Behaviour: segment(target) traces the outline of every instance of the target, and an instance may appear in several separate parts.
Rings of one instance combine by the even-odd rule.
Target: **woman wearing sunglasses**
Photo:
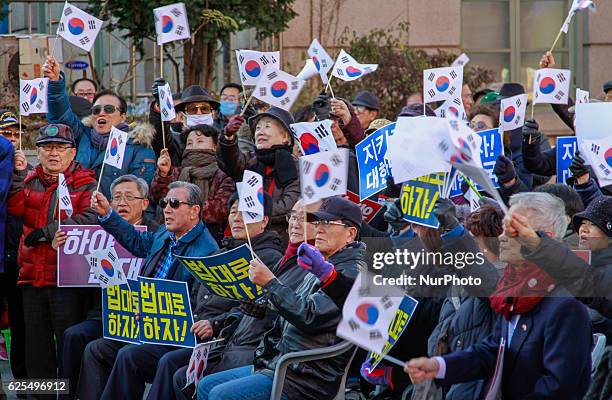
[[[105,196],[110,197],[110,185],[119,176],[131,174],[144,179],[150,185],[155,169],[155,154],[151,148],[151,144],[154,134],[153,128],[147,124],[135,124],[132,128],[126,123],[127,103],[122,97],[111,91],[98,92],[94,98],[91,117],[80,120],[71,108],[66,91],[65,75],[60,71],[59,63],[52,56],[48,56],[44,66],[44,76],[49,78],[48,98],[49,110],[47,117],[49,123],[61,123],[67,125],[72,129],[77,146],[76,160],[80,162],[84,167],[95,171],[100,181],[100,190]],[[102,177],[100,174],[112,127],[128,132],[128,138],[121,169],[107,164],[104,168]]]

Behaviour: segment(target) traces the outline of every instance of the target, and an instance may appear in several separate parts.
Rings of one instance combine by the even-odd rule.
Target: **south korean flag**
[[[266,69],[263,75],[257,84],[252,94],[252,96],[266,103],[283,109],[289,111],[291,107],[297,98],[301,90],[305,83],[305,81],[280,70],[274,70]]]
[[[184,3],[177,3],[160,7],[154,9],[155,23],[155,27],[157,35],[157,44],[162,45],[166,43],[178,40],[189,39],[191,36],[185,7]]]
[[[176,115],[173,100],[173,98],[169,83],[167,83],[163,86],[159,87],[159,105],[160,113],[162,121],[170,121],[175,118]]]
[[[83,11],[70,3],[66,2],[63,9],[61,18],[58,27],[57,34],[69,42],[82,49],[89,52],[95,41],[97,36],[101,29],[104,22],[93,16]]]
[[[121,267],[120,260],[113,246],[107,249],[97,251],[85,256],[95,276],[98,280],[101,287],[104,288],[117,285],[127,284],[127,278]]]
[[[528,94],[521,94],[510,98],[502,99],[500,105],[500,125],[503,131],[508,131],[523,127],[525,121],[526,109],[528,98]]]
[[[271,71],[280,69],[280,52],[264,52],[249,50],[236,50],[236,54],[241,82],[246,86],[255,86],[263,75],[264,71],[267,69]]]
[[[345,195],[347,188],[348,160],[348,148],[339,148],[333,151],[321,152],[299,158],[300,172],[300,183],[304,204],[310,204],[322,199],[338,195]]]
[[[121,169],[123,164],[125,150],[128,139],[127,133],[112,126],[105,154],[104,163],[111,166]]]
[[[70,196],[66,181],[63,173],[58,174],[58,191],[59,207],[60,211],[64,210],[69,218],[73,215],[73,207]]]
[[[27,116],[31,114],[47,113],[48,111],[47,95],[49,78],[37,78],[30,80],[20,80],[20,115]]]
[[[571,71],[566,69],[558,69],[547,68],[537,70],[535,74],[534,87],[534,93],[533,98],[534,104],[546,103],[553,104],[567,104],[570,87],[570,81]]]
[[[582,148],[594,172],[601,187],[612,185],[612,135],[608,135],[599,139],[585,140],[587,139],[582,140]]]
[[[237,187],[239,198],[238,210],[242,212],[244,223],[253,223],[262,221],[264,216],[264,203],[263,178],[260,174],[246,169],[243,174],[243,181],[237,183]]]
[[[586,91],[579,88],[576,88],[576,94],[575,98],[576,100],[576,104],[584,104],[589,103],[590,94],[589,91]]]
[[[321,151],[332,151],[337,149],[337,146],[331,130],[332,120],[322,120],[324,121],[306,122],[297,123],[289,125],[295,139],[299,145],[303,155],[308,155],[317,153]]]
[[[344,81],[354,81],[368,74],[377,70],[379,64],[362,64],[358,62],[351,56],[342,49],[335,63],[332,72],[332,76],[336,77]]]
[[[451,100],[447,100],[438,108],[435,111],[436,116],[443,118],[455,119],[462,120],[467,120],[467,115],[464,108],[463,103],[461,98],[456,98]]]
[[[424,90],[423,95],[425,103],[429,103],[439,101],[443,101],[460,97],[463,84],[463,67],[458,66],[454,67],[447,67],[430,69],[424,70],[423,85]]]
[[[328,54],[316,38],[314,38],[308,49],[308,55],[312,61],[318,72],[324,84],[328,84],[328,78],[327,74],[332,67],[334,62],[330,55]]]

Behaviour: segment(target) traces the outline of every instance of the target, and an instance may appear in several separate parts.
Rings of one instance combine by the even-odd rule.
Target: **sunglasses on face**
[[[164,199],[160,200],[159,204],[162,209],[165,209],[168,204],[173,209],[177,209],[183,204],[184,204],[192,206],[195,204],[192,203],[181,201],[175,198],[162,198]]]
[[[102,111],[102,110],[107,114],[111,114],[119,110],[118,109],[118,108],[113,105],[96,105],[91,108],[91,111],[93,115],[99,115]]]
[[[190,104],[185,107],[185,111],[186,113],[191,115],[195,114],[199,111],[203,114],[208,114],[212,112],[211,106],[207,105],[196,105]]]

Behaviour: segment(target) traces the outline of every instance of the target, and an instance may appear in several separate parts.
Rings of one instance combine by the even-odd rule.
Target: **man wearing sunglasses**
[[[166,223],[154,232],[139,232],[116,212],[102,193],[95,192],[91,200],[92,207],[98,213],[101,226],[108,232],[125,248],[135,256],[145,258],[140,276],[188,282],[191,287],[193,277],[174,256],[202,257],[210,255],[219,248],[200,217],[203,204],[201,191],[195,184],[179,181],[169,185],[169,190],[166,197],[160,201]],[[102,338],[89,343],[83,355],[82,368],[77,390],[78,398],[85,400],[90,399],[116,399],[113,393],[119,385],[131,385],[130,381],[124,378],[129,372],[126,366],[157,364],[157,360],[164,354],[178,348],[173,346],[141,345],[132,345]]]
[[[360,269],[365,269],[365,245],[358,240],[362,219],[359,206],[342,197],[333,197],[325,200],[318,211],[308,213],[307,219],[317,224],[315,246],[301,244],[297,252],[297,263],[311,272],[296,290],[283,283],[269,271],[268,267],[258,260],[252,261],[249,273],[251,280],[261,286],[268,297],[268,302],[280,313],[274,327],[265,335],[256,352],[254,364],[204,376],[198,386],[197,399],[241,399],[262,400],[270,397],[275,366],[280,358],[286,353],[331,346],[342,341],[335,334],[337,326],[342,317],[342,312],[325,293],[319,290],[334,271],[340,271],[354,280]],[[334,398],[337,393],[342,375],[352,353],[348,352],[328,359],[304,362],[288,369],[283,391],[283,398],[313,400]]]
[[[97,93],[93,99],[92,116],[81,121],[72,109],[66,91],[64,74],[60,70],[59,64],[52,56],[48,56],[44,66],[44,76],[49,78],[48,98],[49,110],[47,116],[48,122],[65,124],[71,128],[77,148],[76,160],[80,162],[84,167],[94,170],[101,182],[100,187],[102,193],[106,196],[110,197],[110,185],[119,176],[130,174],[143,178],[150,185],[155,171],[155,154],[151,148],[151,144],[154,136],[154,129],[147,124],[135,124],[132,128],[126,123],[127,103],[121,96],[111,91],[102,91]],[[112,127],[128,132],[128,140],[123,159],[122,168],[106,165],[103,171],[103,176],[99,176],[101,171]]]

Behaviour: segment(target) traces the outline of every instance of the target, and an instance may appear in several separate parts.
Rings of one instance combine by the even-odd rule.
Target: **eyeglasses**
[[[4,135],[5,136],[9,136],[14,137],[19,135],[19,131],[4,130],[0,130],[0,134]]]
[[[112,201],[116,203],[118,203],[123,199],[127,202],[131,202],[138,199],[139,200],[146,199],[143,197],[139,197],[129,194],[118,194],[120,195],[115,195],[112,197]]]
[[[367,107],[359,105],[355,106],[354,105],[355,112],[358,113],[363,113],[368,110]]]
[[[201,114],[209,114],[213,111],[212,110],[210,106],[206,104],[204,105],[188,104],[185,108],[185,112],[188,114],[192,115],[197,113],[197,111],[201,111]]]
[[[45,152],[49,152],[49,153],[55,150],[56,151],[60,153],[64,153],[64,152],[73,147],[68,146],[52,145],[47,144],[45,145],[40,146]]]
[[[175,198],[162,198],[164,199],[160,200],[159,204],[162,209],[165,209],[168,204],[173,209],[178,209],[182,203],[183,204],[184,204],[192,206],[196,204],[192,203],[181,201]]]
[[[469,125],[470,128],[474,130],[484,130],[489,129],[489,128],[486,123],[482,121],[478,121],[477,123],[470,122]]]
[[[102,110],[107,114],[111,114],[119,110],[120,111],[118,108],[113,105],[96,105],[91,108],[91,110],[93,115],[99,115],[102,111]]]
[[[95,91],[78,91],[74,94],[79,97],[86,97],[95,95]]]
[[[350,227],[349,225],[341,222],[332,221],[328,220],[316,220],[318,221],[313,221],[312,224],[316,227],[322,226],[326,228],[330,226],[335,226]]]
[[[294,223],[298,221],[299,221],[303,222],[305,218],[305,214],[303,213],[292,213],[288,215],[286,215],[286,221],[289,223]]]
[[[236,102],[237,101],[239,97],[234,95],[222,95],[221,98],[222,101]]]

